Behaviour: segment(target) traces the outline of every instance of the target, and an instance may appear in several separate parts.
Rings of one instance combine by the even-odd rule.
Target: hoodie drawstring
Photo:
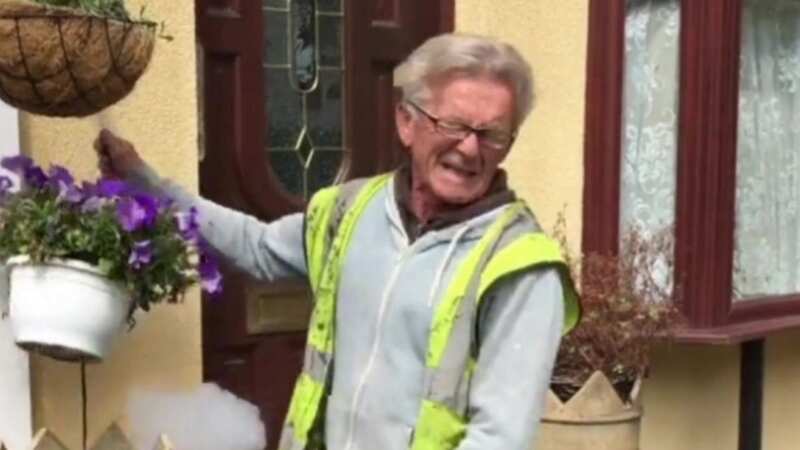
[[[429,308],[433,306],[436,295],[441,283],[444,273],[452,258],[458,244],[462,238],[471,228],[468,224],[456,232],[451,241],[444,258],[435,276],[429,296],[428,303]]]

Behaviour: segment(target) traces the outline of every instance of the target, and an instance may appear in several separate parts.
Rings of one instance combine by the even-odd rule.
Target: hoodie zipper
[[[346,436],[344,450],[351,450],[355,439],[355,426],[356,418],[363,391],[373,369],[382,341],[382,336],[383,324],[391,293],[398,279],[400,272],[409,256],[413,254],[416,246],[413,244],[402,252],[387,284],[387,286],[383,293],[381,302],[375,327],[375,337],[368,360],[359,382],[356,387],[351,406],[351,411],[348,418],[348,431]]]

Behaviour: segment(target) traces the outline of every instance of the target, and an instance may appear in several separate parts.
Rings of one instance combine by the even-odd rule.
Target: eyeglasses
[[[504,150],[511,146],[517,134],[503,130],[489,128],[477,129],[463,123],[439,118],[430,113],[415,103],[407,100],[405,102],[421,113],[430,120],[434,127],[434,130],[443,136],[459,141],[465,139],[471,134],[475,134],[480,146],[495,150]]]

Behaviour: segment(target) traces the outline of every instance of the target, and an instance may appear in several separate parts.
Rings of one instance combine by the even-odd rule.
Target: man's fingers
[[[110,159],[114,155],[118,153],[115,148],[115,144],[113,135],[105,129],[103,129],[95,140],[93,145],[99,157],[103,157],[104,156]]]
[[[114,175],[113,164],[111,154],[107,140],[107,136],[104,132],[102,129],[93,143],[93,147],[97,155],[98,161],[97,165],[101,175],[105,177],[112,176]]]
[[[100,131],[98,138],[103,140],[107,140],[112,138],[116,136],[112,132],[106,128],[102,128]]]
[[[103,174],[107,176],[117,176],[124,177],[134,167],[140,162],[139,156],[130,142],[117,136],[107,129],[102,129],[95,140],[94,145],[98,158],[98,166]]]

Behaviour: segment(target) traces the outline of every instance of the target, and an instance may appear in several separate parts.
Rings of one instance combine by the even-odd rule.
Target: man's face
[[[400,105],[396,112],[397,129],[401,140],[410,153],[412,174],[416,188],[421,186],[432,194],[436,200],[448,204],[466,204],[477,200],[486,193],[500,164],[509,152],[509,145],[497,145],[497,136],[513,136],[514,93],[508,84],[496,79],[484,77],[474,78],[459,76],[432,84],[432,100],[426,104],[419,105],[414,116],[410,112],[412,105]],[[452,125],[461,125],[463,138],[454,137],[446,129]],[[483,130],[479,133],[464,131],[470,128]]]

